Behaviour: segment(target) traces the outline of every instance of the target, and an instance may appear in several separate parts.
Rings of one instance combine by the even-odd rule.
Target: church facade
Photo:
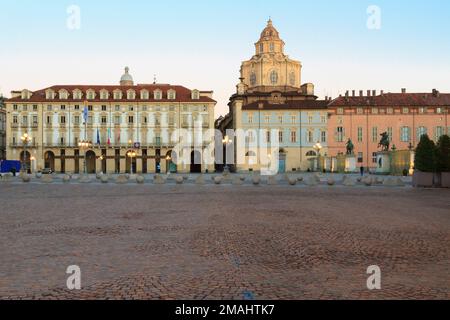
[[[236,93],[230,97],[228,114],[216,121],[216,126],[226,135],[228,130],[241,131],[245,134],[233,136],[234,170],[239,171],[260,171],[264,168],[271,168],[280,172],[306,170],[311,166],[311,161],[317,158],[318,154],[327,152],[328,129],[327,124],[327,108],[328,100],[319,100],[314,93],[314,86],[311,82],[302,84],[302,65],[300,61],[290,59],[284,52],[284,42],[270,19],[255,45],[255,54],[250,60],[242,62],[240,73],[240,82],[236,88]],[[271,166],[272,162],[277,163],[276,167]]]

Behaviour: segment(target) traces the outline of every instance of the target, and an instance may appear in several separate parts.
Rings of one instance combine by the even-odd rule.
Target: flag
[[[111,144],[111,132],[109,127],[108,130],[108,136],[107,145],[110,146]]]
[[[88,108],[89,107],[85,106],[83,112],[83,114],[84,122],[87,123],[88,115]]]
[[[100,135],[98,127],[97,130],[97,144],[100,145],[101,144],[100,141]]]

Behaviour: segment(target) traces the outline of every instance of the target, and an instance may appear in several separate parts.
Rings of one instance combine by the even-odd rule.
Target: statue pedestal
[[[345,162],[345,172],[348,173],[353,173],[357,171],[356,165],[357,161],[355,160],[357,160],[355,155],[346,155]]]
[[[377,165],[376,174],[390,174],[390,155],[388,151],[377,152]]]

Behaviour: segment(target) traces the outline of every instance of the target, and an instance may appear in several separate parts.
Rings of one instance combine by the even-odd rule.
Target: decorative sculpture
[[[389,151],[390,144],[389,137],[388,133],[387,132],[383,132],[380,136],[381,136],[381,139],[379,143],[378,148],[382,147],[382,151]]]
[[[346,144],[346,154],[349,155],[353,155],[354,153],[354,146],[351,139],[349,138]]]

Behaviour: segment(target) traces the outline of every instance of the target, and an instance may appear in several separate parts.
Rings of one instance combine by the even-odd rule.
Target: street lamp
[[[24,133],[21,138],[21,139],[23,143],[23,156],[22,171],[27,172],[27,166],[26,161],[27,163],[27,157],[26,155],[27,151],[26,149],[28,144],[31,140],[33,138],[26,133]]]
[[[222,142],[225,147],[225,154],[224,152],[225,159],[225,163],[224,172],[229,172],[229,167],[227,163],[227,152],[228,146],[232,144],[233,143],[232,138],[231,140],[227,134],[222,141]]]
[[[87,150],[91,148],[92,146],[92,142],[85,140],[81,140],[83,141],[79,141],[78,146],[83,152],[84,156],[84,173],[87,174],[87,170],[86,155]]]
[[[137,155],[136,151],[132,150],[128,152],[127,155],[130,159],[131,160],[130,165],[130,169],[132,175],[133,173],[133,157],[134,159]]]

